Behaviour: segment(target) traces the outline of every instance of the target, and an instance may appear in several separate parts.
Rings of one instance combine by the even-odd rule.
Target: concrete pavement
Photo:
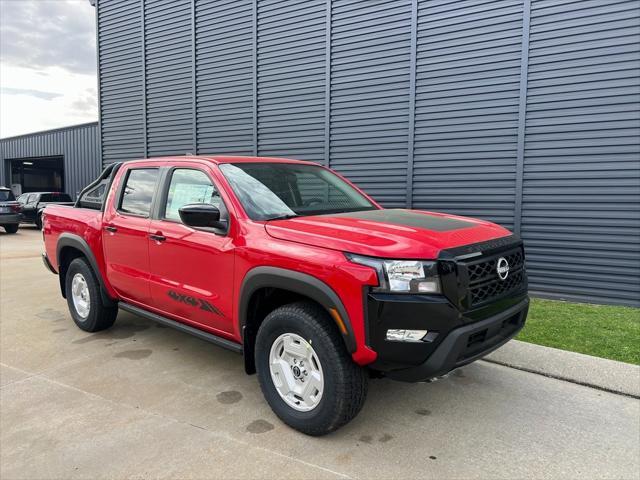
[[[282,425],[264,402],[255,377],[244,375],[240,356],[194,338],[122,312],[110,331],[90,335],[76,328],[59,293],[57,278],[46,271],[40,262],[40,235],[36,230],[22,228],[17,235],[0,235],[0,475],[1,479],[28,478],[506,478],[640,478],[640,400],[486,362],[477,362],[433,384],[406,384],[383,380],[372,381],[366,406],[354,421],[334,434],[320,438],[309,438]]]
[[[640,399],[640,366],[557,349],[514,340],[486,357],[487,361],[528,371],[551,377],[570,381],[584,385],[616,393],[621,393]]]

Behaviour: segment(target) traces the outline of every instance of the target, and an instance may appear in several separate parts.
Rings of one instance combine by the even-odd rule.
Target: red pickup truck
[[[44,264],[59,276],[61,293],[67,299],[72,318],[80,329],[93,332],[111,327],[120,308],[243,354],[246,373],[256,373],[266,400],[283,422],[309,435],[323,435],[354,419],[364,403],[369,378],[383,376],[405,381],[429,381],[484,356],[514,337],[524,325],[529,303],[522,242],[507,230],[490,222],[440,213],[383,208],[343,177],[318,164],[281,158],[186,156],[132,161],[107,167],[101,176],[81,193],[74,207],[49,205],[43,213]]]

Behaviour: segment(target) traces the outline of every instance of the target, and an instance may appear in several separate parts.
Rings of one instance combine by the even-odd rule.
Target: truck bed
[[[58,272],[58,256],[57,247],[60,234],[76,235],[87,243],[94,255],[100,269],[104,274],[104,258],[102,244],[102,212],[98,210],[62,205],[48,205],[44,213],[43,234],[46,254],[54,270]]]

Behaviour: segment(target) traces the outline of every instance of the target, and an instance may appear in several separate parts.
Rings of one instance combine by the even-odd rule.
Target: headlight
[[[437,266],[436,262],[430,262],[415,260],[384,260],[352,254],[346,254],[350,261],[371,267],[375,269],[378,275],[379,286],[373,291],[388,292],[417,293],[423,293],[434,294],[441,293],[440,283],[437,271]]]

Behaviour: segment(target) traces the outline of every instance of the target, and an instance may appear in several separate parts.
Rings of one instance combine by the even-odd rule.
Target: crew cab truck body
[[[322,435],[344,425],[358,413],[366,397],[368,377],[382,375],[405,381],[427,381],[480,358],[510,340],[523,326],[529,305],[522,242],[507,230],[489,222],[439,213],[383,208],[347,180],[318,164],[286,159],[217,156],[161,158],[112,165],[80,195],[74,207],[48,206],[43,213],[44,265],[59,275],[62,294],[66,297],[75,323],[88,332],[111,327],[119,308],[174,327],[243,354],[247,373],[257,372],[263,394],[276,414],[287,424],[307,434]]]

